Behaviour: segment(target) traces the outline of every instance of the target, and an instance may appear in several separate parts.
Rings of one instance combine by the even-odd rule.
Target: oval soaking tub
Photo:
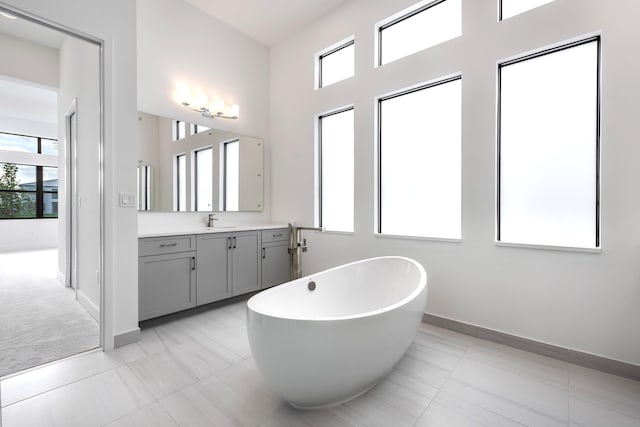
[[[297,408],[310,409],[336,405],[356,397],[365,392],[387,375],[409,347],[422,320],[427,297],[427,278],[424,268],[414,260],[402,257],[389,256],[358,261],[295,280],[259,293],[248,300],[247,321],[248,336],[255,362],[270,386],[279,396]]]

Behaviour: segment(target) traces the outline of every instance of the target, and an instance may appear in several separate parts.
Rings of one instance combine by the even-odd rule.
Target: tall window
[[[499,64],[498,137],[498,155],[497,240],[513,243],[593,248],[599,245],[599,38],[595,37],[544,51]]]
[[[58,169],[52,164],[57,164],[57,160],[53,156],[57,156],[57,140],[6,133],[0,133],[0,219],[58,218]],[[21,157],[21,161],[28,164],[15,163],[7,160],[12,157],[8,152],[30,153]]]
[[[187,184],[186,161],[186,154],[180,154],[175,157],[175,190],[174,211],[187,211]]]
[[[401,12],[399,16],[395,16],[378,25],[378,65],[383,65],[462,35],[462,17],[461,0],[436,0],[428,3],[422,2],[406,11]]]
[[[227,211],[239,211],[239,196],[240,176],[239,178],[240,166],[239,162],[240,156],[240,143],[238,139],[233,141],[223,142],[223,149],[222,190],[221,194],[222,202],[222,210]]]
[[[499,19],[501,20],[506,19],[511,17],[525,12],[543,5],[551,2],[554,0],[499,0]]]
[[[196,211],[213,211],[213,148],[209,147],[194,152],[195,160],[195,181],[195,207]]]
[[[319,70],[318,75],[319,79],[317,87],[321,88],[353,76],[354,74],[354,63],[355,41],[352,39],[348,41],[330,49],[322,53],[318,56],[318,66]]]
[[[378,184],[378,215],[377,232],[384,234],[451,239],[459,239],[461,235],[461,95],[462,79],[458,76],[388,96],[379,99]]]
[[[318,225],[332,231],[354,232],[354,111],[353,106],[320,116],[318,122],[318,166]]]

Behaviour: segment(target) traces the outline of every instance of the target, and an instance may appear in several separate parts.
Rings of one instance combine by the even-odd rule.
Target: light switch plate
[[[136,196],[134,193],[128,192],[122,192],[119,194],[120,198],[120,206],[123,207],[136,207]]]

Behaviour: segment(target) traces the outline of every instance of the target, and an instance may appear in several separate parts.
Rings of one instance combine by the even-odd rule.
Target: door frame
[[[97,279],[100,291],[99,317],[100,347],[104,350],[107,331],[112,334],[113,328],[106,319],[113,321],[113,316],[107,313],[105,307],[112,307],[111,297],[108,302],[109,293],[105,289],[105,281],[106,229],[105,224],[106,212],[104,166],[105,160],[105,41],[84,32],[68,27],[6,4],[0,2],[0,10],[16,17],[59,32],[94,45],[98,48],[98,59],[99,63],[98,72],[99,96],[98,108],[99,122],[98,157],[98,186],[97,190],[99,195],[99,248],[98,275]],[[110,338],[108,345],[113,347],[113,342]]]

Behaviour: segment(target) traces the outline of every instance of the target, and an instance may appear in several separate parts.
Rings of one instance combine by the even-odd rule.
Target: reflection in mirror
[[[146,211],[151,210],[152,202],[152,196],[153,192],[152,187],[153,178],[152,173],[152,167],[144,164],[141,161],[138,166],[137,180],[138,188],[138,210]]]
[[[213,129],[200,125],[139,112],[138,130],[139,164],[149,168],[149,176],[144,188],[140,185],[142,172],[138,171],[139,181],[139,192],[138,197],[140,210],[162,211],[167,212],[194,211],[206,212],[217,211],[263,211],[263,145],[262,140],[234,133]],[[142,199],[147,199],[148,203],[143,210]]]

